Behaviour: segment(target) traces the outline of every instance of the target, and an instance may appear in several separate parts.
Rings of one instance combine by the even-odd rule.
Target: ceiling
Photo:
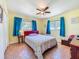
[[[12,11],[25,15],[36,17],[41,18],[45,18],[57,15],[61,13],[65,12],[74,8],[79,8],[79,0],[7,0],[7,2],[8,10]],[[50,14],[40,15],[36,15],[37,12],[39,12],[35,9],[37,8],[41,8],[46,6],[50,6],[49,7],[48,11],[52,11],[51,12]]]

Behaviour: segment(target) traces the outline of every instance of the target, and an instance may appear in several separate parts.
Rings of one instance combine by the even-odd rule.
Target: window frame
[[[31,30],[32,30],[32,21],[23,20],[21,26],[21,30],[25,30],[23,31],[28,30],[26,31]],[[22,28],[25,27],[27,28]]]
[[[60,20],[54,20],[54,21],[50,21],[50,28],[51,30],[60,30]],[[52,22],[53,22],[53,27],[51,25]],[[52,28],[54,28],[52,29]]]

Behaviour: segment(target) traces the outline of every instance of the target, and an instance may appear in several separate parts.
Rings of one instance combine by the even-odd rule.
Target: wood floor
[[[5,59],[36,59],[35,55],[31,48],[27,47],[29,46],[23,43],[18,44],[16,43],[17,44],[12,44],[9,46],[8,47],[5,53]],[[59,43],[57,48],[53,48],[50,50],[44,53],[44,59],[70,59],[70,47],[65,46],[60,44]]]

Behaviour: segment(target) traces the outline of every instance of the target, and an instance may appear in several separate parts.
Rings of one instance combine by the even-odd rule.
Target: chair
[[[73,41],[71,40],[75,38],[75,35],[70,35],[68,39],[66,40],[61,40],[61,44],[63,45],[70,46],[70,42]]]

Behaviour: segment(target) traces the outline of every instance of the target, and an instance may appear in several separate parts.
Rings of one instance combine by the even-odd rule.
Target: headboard
[[[39,34],[39,31],[24,31],[24,36],[26,36],[33,33]]]

